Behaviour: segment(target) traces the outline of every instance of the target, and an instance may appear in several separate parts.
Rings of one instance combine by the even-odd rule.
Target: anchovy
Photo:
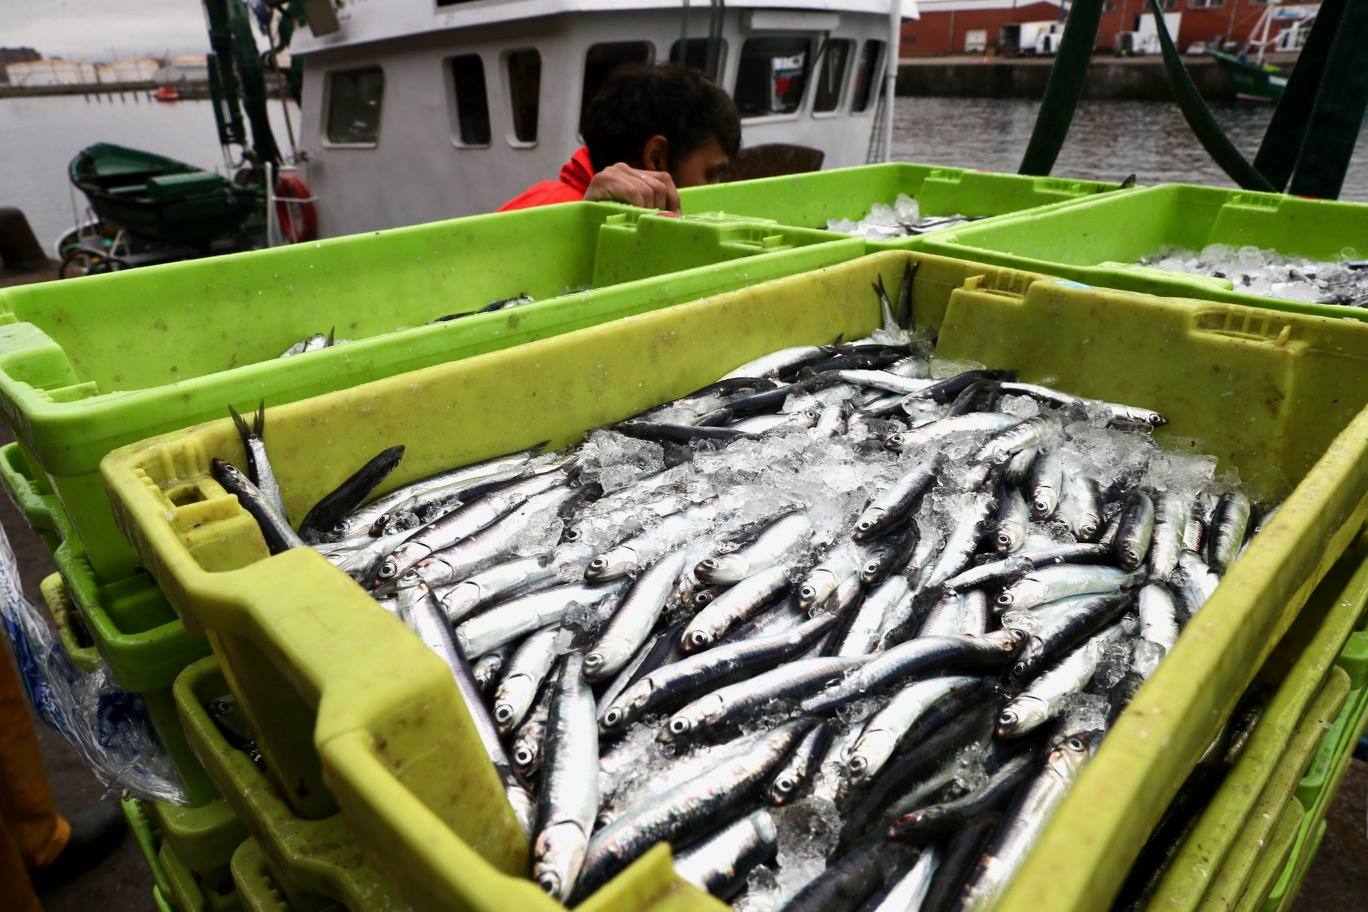
[[[1023,488],[1024,493],[1029,493],[1029,488],[1025,487],[1035,461],[1041,454],[1040,449],[1028,448],[1015,453],[1008,462],[1004,472],[1005,481]]]
[[[989,840],[1001,825],[1001,815],[988,813],[969,821],[952,835],[945,846],[944,852],[919,912],[947,912],[957,902],[964,885]]]
[[[290,526],[284,515],[279,512],[271,501],[238,469],[222,459],[214,458],[211,463],[211,475],[228,492],[234,494],[241,505],[257,522],[271,554],[275,554],[297,547],[305,547],[305,544]]]
[[[941,853],[937,847],[929,846],[920,853],[916,861],[888,892],[879,904],[871,908],[868,912],[917,912],[922,909],[940,863]]]
[[[1182,499],[1173,493],[1160,492],[1154,500],[1155,513],[1152,539],[1148,557],[1149,574],[1152,579],[1166,580],[1176,565],[1178,552],[1181,548],[1185,521],[1185,512]]]
[[[999,493],[996,511],[993,520],[995,529],[994,546],[999,553],[1010,554],[1019,551],[1024,545],[1029,522],[1029,511],[1024,499],[1018,489],[1012,486],[1005,486]]]
[[[810,345],[783,349],[766,355],[741,365],[719,379],[725,381],[740,378],[764,377],[778,374],[786,369],[796,367],[829,355],[833,350],[830,346],[820,345]]]
[[[824,605],[840,584],[850,577],[859,575],[862,563],[861,554],[854,548],[843,543],[833,548],[823,560],[809,571],[797,589],[799,606],[808,610]]]
[[[401,601],[401,619],[418,638],[442,660],[450,669],[458,691],[477,734],[505,788],[505,794],[524,833],[530,835],[535,807],[532,797],[518,779],[510,764],[493,721],[485,710],[480,691],[466,656],[430,591],[424,586],[414,586]]]
[[[1212,595],[1219,584],[1220,578],[1203,560],[1198,553],[1183,549],[1178,556],[1178,565],[1170,575],[1169,582],[1184,607],[1190,615],[1195,615]]]
[[[1100,488],[1096,480],[1088,476],[1074,473],[1065,476],[1058,509],[1061,519],[1080,542],[1097,540],[1103,531],[1102,500]]]
[[[805,735],[773,778],[769,788],[768,799],[770,804],[780,806],[797,797],[804,786],[812,778],[831,744],[835,730],[835,723],[830,720],[822,720]]]
[[[468,656],[478,657],[532,631],[560,622],[568,613],[578,607],[596,608],[619,595],[623,587],[622,580],[603,585],[569,584],[521,596],[501,604],[495,609],[466,620],[456,628],[457,641]]]
[[[996,585],[1001,585],[1028,574],[1032,570],[1060,564],[1082,564],[1103,562],[1111,557],[1110,549],[1103,545],[1090,543],[1056,545],[1022,550],[1004,559],[981,564],[965,570],[944,582],[943,589],[961,591]]]
[[[1047,519],[1054,515],[1058,509],[1064,488],[1063,462],[1059,454],[1053,451],[1047,451],[1040,454],[1032,464],[1026,482],[1030,499],[1031,517],[1037,521]]]
[[[495,691],[493,702],[493,717],[500,733],[506,735],[522,721],[531,707],[556,658],[554,645],[561,629],[556,626],[548,626],[525,637],[505,664],[502,677]]]
[[[679,576],[683,571],[687,557],[686,552],[680,550],[660,561],[636,580],[605,628],[584,658],[585,677],[592,681],[599,681],[619,672],[646,640],[655,626]]]
[[[796,660],[748,679],[716,689],[696,699],[672,715],[660,734],[660,740],[674,742],[699,739],[719,732],[763,710],[776,701],[793,703],[870,660],[866,657],[816,657]]]
[[[396,503],[375,520],[369,531],[372,536],[384,535],[403,529],[413,530],[438,520],[476,499],[506,487],[529,474],[544,474],[544,472],[530,473],[527,466],[513,466],[499,472],[453,483],[447,486],[428,488],[414,493]]]
[[[1036,618],[1037,624],[1024,645],[1010,673],[1015,680],[1028,680],[1045,668],[1080,642],[1117,620],[1131,604],[1131,596],[1124,594],[1105,594],[1076,596],[1051,603],[1052,610],[1046,616]],[[1004,626],[1014,626],[1013,618],[1003,617]]]
[[[1114,427],[1135,427],[1153,429],[1168,423],[1166,417],[1155,411],[1138,407],[1082,397],[1073,396],[1048,387],[1012,381],[1000,383],[1003,392],[1029,396],[1045,403],[1061,407],[1076,406],[1091,410],[1100,410],[1107,417],[1108,423]]]
[[[742,419],[730,425],[729,429],[739,431],[748,436],[757,436],[777,430],[800,428],[809,428],[815,425],[818,415],[814,412],[804,410],[798,412],[769,415],[758,415]]]
[[[1239,492],[1232,490],[1221,497],[1212,515],[1211,528],[1208,538],[1207,562],[1215,573],[1223,575],[1237,555],[1244,541],[1252,507],[1247,497]]]
[[[496,492],[479,497],[432,523],[417,530],[383,561],[377,573],[377,579],[382,582],[396,578],[428,557],[453,546],[497,522],[533,497],[557,487],[565,482],[567,476],[565,470],[555,470],[514,483]]]
[[[1166,653],[1172,649],[1178,636],[1177,607],[1174,597],[1167,587],[1157,583],[1150,583],[1140,589],[1138,597],[1138,611],[1141,637],[1161,647]]]
[[[853,536],[856,541],[864,541],[881,534],[889,528],[895,525],[915,507],[936,477],[940,464],[940,460],[929,460],[916,466],[901,476],[871,500],[856,522]]]
[[[402,459],[405,449],[402,445],[383,450],[364,464],[332,491],[319,500],[307,513],[300,525],[301,536],[311,541],[322,541],[336,530],[347,515],[358,508],[397,466]]]
[[[927,843],[944,834],[952,833],[975,817],[1002,807],[1039,768],[1038,756],[1033,752],[1028,751],[1009,759],[993,773],[983,785],[968,793],[952,800],[918,809],[895,820],[888,831],[889,838]]]
[[[453,585],[435,591],[449,621],[456,624],[476,613],[481,608],[555,578],[550,554],[518,559],[495,565]]]
[[[1209,494],[1199,494],[1190,501],[1185,518],[1181,549],[1202,553],[1206,552],[1208,531],[1215,506],[1215,501]]]
[[[684,630],[680,643],[684,653],[692,653],[705,649],[738,624],[752,617],[785,594],[790,586],[787,569],[780,566],[772,566],[743,580],[713,600],[697,614]]]
[[[789,751],[816,722],[812,720],[794,720],[745,742],[721,762],[693,777],[635,806],[593,836],[577,892],[579,896],[587,895],[620,871],[658,842],[677,840],[705,825],[758,787]]]
[[[1000,613],[1010,610],[1025,610],[1070,596],[1119,591],[1137,582],[1142,574],[1104,566],[1064,564],[1040,568],[1015,581],[1000,592],[995,600],[996,610]]]
[[[837,437],[846,433],[848,416],[847,409],[841,405],[828,405],[819,412],[817,420],[813,426],[813,431],[816,436],[823,437]]]
[[[981,445],[972,458],[979,462],[1006,462],[1017,453],[1037,446],[1057,430],[1058,426],[1052,418],[1042,415],[1020,421],[1006,429],[993,435]]]
[[[885,441],[886,448],[895,452],[907,452],[956,434],[977,433],[996,433],[1018,424],[1022,420],[1012,415],[989,412],[976,412],[959,416],[940,419],[911,431],[895,433]]]
[[[1021,736],[1037,728],[1060,712],[1066,699],[1082,690],[1091,680],[1100,662],[1100,651],[1105,645],[1122,637],[1125,629],[1119,624],[1105,630],[1079,646],[1029,684],[1024,691],[1011,700],[998,716],[997,736],[1007,738]]]
[[[389,552],[400,544],[410,533],[402,532],[382,537],[361,539],[356,547],[341,548],[335,545],[335,549],[324,554],[331,564],[364,585],[374,578],[374,574],[379,564]]]
[[[549,717],[549,710],[554,688],[546,685],[537,696],[532,709],[514,734],[510,744],[510,754],[513,766],[521,776],[532,777],[541,767],[545,738]]]
[[[778,832],[770,812],[759,809],[675,857],[674,868],[676,874],[703,890],[724,899],[736,894],[744,885],[750,871],[774,858],[776,852]]]
[[[543,512],[553,510],[576,498],[578,491],[568,486],[560,486],[533,496],[496,522],[450,547],[435,553],[416,564],[410,572],[415,573],[430,586],[439,587],[464,580],[484,565],[495,561],[513,550],[524,532],[533,519]]]
[[[700,426],[637,421],[614,424],[613,429],[626,436],[641,439],[686,444],[696,441],[731,441],[749,436],[745,432],[736,428]]]
[[[910,861],[910,850],[896,843],[886,843],[880,838],[871,838],[850,848],[837,858],[818,876],[807,882],[784,907],[785,912],[832,912],[856,907],[877,890],[888,869],[896,869]]]
[[[338,540],[368,533],[382,517],[396,506],[413,496],[427,490],[461,483],[465,481],[524,466],[541,450],[543,443],[531,448],[466,466],[437,473],[402,486],[343,516],[328,533],[331,538]]]
[[[725,684],[740,675],[767,668],[811,644],[837,621],[833,615],[821,614],[788,631],[766,637],[741,641],[707,650],[652,672],[631,686],[603,713],[600,723],[604,731],[620,729],[651,711],[686,701],[710,685]]]
[[[902,688],[877,712],[866,722],[859,736],[848,752],[846,764],[850,776],[857,779],[873,776],[880,772],[906,734],[933,704],[961,690],[972,687],[986,689],[986,682],[981,683],[981,679],[967,676],[950,676],[915,682]]]
[[[919,528],[914,521],[908,520],[902,529],[891,533],[885,538],[876,543],[866,554],[866,559],[859,572],[861,582],[868,587],[876,586],[887,578],[890,574],[903,569],[909,564],[920,540]]]
[[[1050,753],[1041,772],[1031,781],[1006,815],[1004,824],[990,841],[964,887],[957,910],[987,909],[999,900],[1061,802],[1071,789],[1081,770],[1091,756],[1095,745],[1075,735],[1067,739]]]
[[[825,713],[865,696],[887,684],[915,676],[924,677],[955,671],[988,670],[1008,665],[1020,644],[1022,637],[1020,631],[1003,630],[980,636],[922,637],[900,644],[875,655],[868,663],[818,694],[803,701],[800,708],[807,713]]]
[[[837,372],[840,378],[849,383],[903,395],[919,392],[935,384],[932,380],[906,377],[888,370],[843,370]]]
[[[954,399],[968,386],[983,381],[999,381],[1012,378],[1012,373],[1008,371],[989,369],[975,369],[962,372],[954,376],[938,381],[935,385],[913,395],[919,398],[923,398],[939,403],[945,403]]]
[[[678,649],[678,638],[686,622],[682,621],[651,636],[602,692],[597,701],[601,708],[600,717],[615,703],[621,694],[640,679],[662,667],[678,660],[683,655]]]
[[[594,697],[582,674],[580,655],[570,652],[562,663],[551,702],[539,806],[537,833],[533,847],[533,878],[548,894],[562,901],[567,900],[573,890],[588,851],[590,835],[598,809],[599,756]]]
[[[935,563],[920,584],[921,588],[931,590],[941,587],[945,582],[965,569],[976,552],[978,542],[982,536],[982,531],[995,507],[994,498],[990,495],[980,494],[973,498],[970,504],[956,516],[954,525]]]
[[[849,625],[840,639],[835,656],[852,657],[866,655],[872,652],[879,638],[885,616],[900,600],[911,596],[911,590],[903,576],[893,576],[881,583],[865,600],[853,614]]]
[[[761,638],[787,632],[799,626],[810,618],[809,613],[798,606],[796,595],[791,593],[783,599],[775,603],[748,621],[734,628],[716,642],[714,646]]]
[[[279,483],[272,467],[264,440],[265,410],[264,399],[259,402],[250,425],[230,403],[229,411],[241,439],[247,458],[247,475],[270,503],[274,506],[281,516],[288,518]],[[308,541],[312,541],[306,530],[308,517],[301,527],[301,537]]]
[[[760,533],[753,542],[730,553],[704,559],[694,569],[695,576],[704,584],[734,584],[762,570],[775,565],[789,552],[810,537],[813,525],[804,512],[792,512],[778,518]]]
[[[480,692],[485,693],[490,691],[502,669],[504,663],[512,651],[512,643],[506,646],[487,654],[476,661],[472,667],[472,674]]]
[[[961,593],[949,589],[929,611],[918,631],[918,637],[973,635],[980,636],[986,633],[991,612],[987,595],[982,590],[973,590]]]
[[[1120,566],[1125,569],[1134,570],[1143,564],[1150,550],[1156,519],[1156,508],[1150,497],[1142,491],[1135,491],[1127,500],[1119,517],[1119,522],[1113,543],[1113,548]]]

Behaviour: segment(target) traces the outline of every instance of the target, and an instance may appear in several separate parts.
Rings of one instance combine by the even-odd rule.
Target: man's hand
[[[595,174],[589,184],[584,197],[585,201],[615,201],[640,207],[675,212],[680,210],[679,196],[671,175],[666,172],[633,169],[625,163],[616,163]]]

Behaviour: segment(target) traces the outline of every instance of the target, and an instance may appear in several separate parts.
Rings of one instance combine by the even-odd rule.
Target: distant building
[[[155,80],[161,83],[204,82],[208,81],[208,71],[207,58],[203,55],[181,55],[173,58],[155,74]]]
[[[39,87],[86,84],[96,82],[96,66],[88,61],[53,58],[25,62],[6,64],[5,69],[8,82],[17,87]]]
[[[919,0],[920,20],[904,20],[900,52],[903,57],[968,53],[1051,54],[1056,51],[1069,5],[1065,0]],[[1185,51],[1192,45],[1205,44],[1216,38],[1243,44],[1268,5],[1258,0],[1162,0],[1165,16],[1179,51]],[[1118,33],[1142,30],[1141,20],[1152,18],[1146,0],[1105,0],[1096,42],[1097,51],[1112,51],[1116,46]]]
[[[153,80],[161,67],[160,62],[153,58],[147,57],[140,58],[128,58],[114,61],[111,66],[115,82],[140,82]]]
[[[0,85],[8,82],[6,67],[10,64],[34,61],[41,59],[41,55],[33,48],[29,47],[12,48],[8,47],[0,47]]]

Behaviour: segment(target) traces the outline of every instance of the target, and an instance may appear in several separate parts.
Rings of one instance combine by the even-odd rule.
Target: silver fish
[[[582,674],[581,659],[577,653],[569,653],[562,663],[550,707],[536,838],[533,847],[533,879],[551,896],[564,901],[571,895],[588,851],[589,841],[599,804],[598,784],[599,768],[598,736],[593,695]]]
[[[741,581],[708,604],[687,625],[681,637],[680,645],[685,654],[704,650],[736,625],[752,617],[786,593],[790,585],[787,568],[779,566],[771,566]]]
[[[1000,613],[1010,610],[1025,610],[1070,596],[1117,591],[1139,581],[1141,574],[1107,566],[1066,564],[1036,569],[1009,585],[995,599],[995,609]]]
[[[803,787],[816,772],[832,740],[835,723],[825,719],[806,734],[776,773],[769,787],[768,798],[770,804],[780,806],[795,798]]]
[[[493,718],[500,733],[506,735],[524,719],[556,658],[554,647],[560,628],[553,625],[536,631],[524,638],[505,664],[502,678],[496,688],[493,700]]]
[[[994,508],[994,500],[991,496],[981,494],[974,497],[968,506],[955,517],[955,523],[937,559],[920,583],[922,589],[935,589],[941,586],[949,579],[965,569],[976,551],[978,542]]]
[[[917,860],[908,871],[899,878],[897,882],[878,904],[871,908],[868,912],[916,912],[921,909],[929,891],[940,861],[940,849],[934,846],[928,846],[922,850]]]
[[[766,355],[741,365],[718,380],[728,380],[738,378],[763,377],[777,374],[786,368],[815,358],[831,351],[828,346],[810,345],[783,349]]]
[[[938,464],[935,460],[917,465],[894,481],[891,485],[873,498],[857,520],[853,536],[856,541],[863,541],[876,536],[899,521],[912,508],[934,480]]]
[[[521,776],[528,777],[534,775],[541,766],[550,706],[554,688],[545,686],[537,698],[532,709],[514,734],[510,744],[510,755],[513,766]]]
[[[1026,503],[1019,490],[1013,486],[1004,486],[999,496],[993,522],[995,528],[994,545],[999,553],[1009,554],[1019,551],[1025,542],[1029,520],[1029,511]]]
[[[1148,566],[1151,579],[1166,580],[1176,565],[1178,552],[1182,546],[1182,538],[1186,519],[1183,501],[1178,495],[1161,491],[1154,500],[1155,514],[1152,538],[1148,559]]]
[[[1119,523],[1113,543],[1113,549],[1121,567],[1130,570],[1143,565],[1150,550],[1156,519],[1156,508],[1150,497],[1142,491],[1135,491],[1128,499],[1119,517]]]
[[[569,584],[517,597],[500,605],[495,609],[468,619],[456,628],[456,639],[466,654],[477,658],[500,646],[535,630],[561,622],[568,613],[577,608],[594,609],[619,596],[624,586],[623,580],[603,585]]]
[[[593,682],[617,674],[646,640],[654,627],[686,563],[687,553],[682,549],[660,560],[649,570],[638,577],[600,635],[584,658],[585,677]]]
[[[673,861],[676,874],[698,887],[718,896],[726,896],[745,879],[751,870],[773,857],[777,846],[778,831],[769,811],[759,809],[677,856]]]
[[[1063,463],[1059,453],[1052,451],[1046,451],[1041,453],[1032,464],[1026,480],[1026,488],[1030,501],[1031,517],[1037,521],[1047,519],[1054,515],[1058,508],[1064,485]]]
[[[979,679],[967,676],[948,676],[915,682],[904,687],[892,696],[888,703],[867,721],[846,757],[846,766],[851,778],[860,779],[876,775],[892,755],[899,742],[932,705],[947,696],[977,683]]]
[[[1155,583],[1151,583],[1141,588],[1138,597],[1138,611],[1141,637],[1163,648],[1165,652],[1170,651],[1175,644],[1178,635],[1177,614],[1177,606],[1172,594],[1165,586]]]
[[[639,571],[676,546],[707,520],[708,512],[702,509],[689,508],[664,516],[659,524],[624,541],[591,559],[585,571],[585,578],[592,581],[606,581],[620,578]]]
[[[1251,506],[1247,497],[1236,490],[1222,495],[1212,515],[1210,534],[1208,538],[1207,563],[1216,574],[1224,574],[1239,552],[1244,540],[1250,518]]]
[[[1058,509],[1059,517],[1080,542],[1097,541],[1103,530],[1102,499],[1097,480],[1080,473],[1070,473],[1065,476]]]
[[[456,624],[477,612],[481,608],[556,578],[550,554],[518,559],[495,565],[477,573],[458,583],[435,590],[449,621]]]
[[[940,599],[927,615],[918,633],[921,637],[938,636],[981,635],[986,633],[991,612],[987,594],[981,590],[971,590],[961,594],[950,590]]]
[[[751,543],[726,554],[704,559],[695,568],[695,576],[702,582],[709,585],[721,585],[734,584],[762,570],[775,565],[788,553],[810,537],[812,529],[811,522],[804,512],[787,513],[772,523]]]
[[[834,655],[844,657],[850,657],[866,655],[873,651],[883,627],[884,618],[902,599],[911,597],[911,590],[905,578],[899,575],[894,575],[885,580],[867,597],[857,610],[839,643]]]
[[[859,573],[862,563],[862,556],[855,548],[842,543],[833,548],[824,559],[808,572],[797,589],[799,606],[808,610],[825,604],[843,581]]]
[[[1134,427],[1153,429],[1167,424],[1167,419],[1161,413],[1140,407],[1075,396],[1044,386],[1013,381],[1005,381],[998,385],[1001,392],[1026,395],[1051,405],[1081,407],[1090,411],[1100,411],[1106,416],[1108,423],[1115,427]]]
[[[996,433],[1020,423],[1021,419],[1011,415],[989,412],[975,412],[958,416],[939,419],[910,431],[897,433],[889,437],[885,442],[886,448],[896,452],[907,452],[958,434]]]
[[[996,732],[999,737],[1018,737],[1032,731],[1059,714],[1068,698],[1080,692],[1088,685],[1097,669],[1103,647],[1122,638],[1125,628],[1118,623],[1082,644],[1029,684],[1024,691],[1011,700],[999,715]]]
[[[743,742],[720,762],[697,775],[631,808],[593,836],[581,878],[580,895],[586,895],[620,871],[658,842],[674,840],[696,830],[760,785],[815,722],[811,720],[794,720]]]
[[[973,457],[974,461],[1004,463],[1017,453],[1037,446],[1057,430],[1058,426],[1053,418],[1041,414],[1019,422],[1000,432],[994,434],[980,446]]]

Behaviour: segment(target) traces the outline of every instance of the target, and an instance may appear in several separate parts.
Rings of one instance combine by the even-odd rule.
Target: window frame
[[[842,114],[851,91],[853,70],[859,47],[859,41],[852,37],[839,36],[827,38],[825,42],[828,50],[824,53],[820,44],[813,69],[814,82],[810,108],[810,116],[816,119],[827,119],[837,117]],[[820,68],[817,64],[822,62],[829,50],[831,44],[838,41],[847,43],[850,48],[838,86],[837,96],[833,107],[823,110],[817,110],[818,94],[817,76]]]
[[[387,81],[383,65],[375,64],[367,64],[360,66],[339,67],[325,71],[324,88],[325,88],[321,114],[323,123],[320,135],[322,146],[331,149],[378,149],[380,137],[383,130],[384,100]],[[335,80],[337,76],[344,74],[358,73],[372,70],[379,72],[381,76],[381,88],[378,106],[378,115],[374,140],[358,142],[335,141],[331,137],[331,122]]]
[[[741,74],[741,64],[745,56],[745,45],[755,39],[789,38],[800,37],[807,43],[806,76],[801,94],[793,111],[789,112],[776,112],[747,116],[737,111],[742,124],[763,124],[794,121],[801,119],[804,113],[809,112],[813,93],[812,87],[813,63],[816,53],[819,36],[815,33],[798,31],[794,32],[779,31],[754,33],[748,34],[739,51],[730,94],[735,102],[736,86]]]
[[[862,109],[855,109],[856,93],[855,88],[856,80],[852,79],[848,112],[853,116],[872,116],[877,109],[882,90],[882,78],[884,62],[883,58],[888,52],[888,43],[887,39],[866,38],[860,49],[862,58],[865,49],[872,44],[877,45],[877,53],[871,68],[869,83],[870,87],[868,101]],[[857,73],[863,60],[858,58],[855,65]]]
[[[721,83],[726,72],[727,58],[729,47],[729,41],[724,37],[719,39],[719,49],[717,64],[718,83]],[[676,38],[671,41],[666,53],[666,61],[679,63],[683,65],[688,65],[683,59],[675,61],[673,55],[674,47],[680,43],[680,39]],[[687,38],[688,43],[698,42],[706,44],[707,38]],[[698,67],[701,71],[704,67]]]
[[[543,66],[544,61],[539,48],[531,45],[504,49],[500,55],[500,71],[509,121],[504,136],[509,147],[516,149],[531,149],[536,147],[540,140],[542,121],[540,110]],[[537,96],[537,125],[533,140],[522,140],[517,135],[517,117],[515,111],[515,94],[513,88],[513,78],[510,68],[510,62],[514,55],[531,51],[537,55],[538,65]]]
[[[479,51],[469,51],[451,55],[444,60],[444,69],[449,102],[450,134],[452,146],[459,149],[488,149],[492,147],[495,134],[494,118],[488,79],[484,57]],[[473,57],[480,61],[484,92],[485,111],[489,129],[489,140],[481,144],[465,143],[462,137],[462,127],[460,117],[460,104],[455,82],[454,66],[456,59]]]

